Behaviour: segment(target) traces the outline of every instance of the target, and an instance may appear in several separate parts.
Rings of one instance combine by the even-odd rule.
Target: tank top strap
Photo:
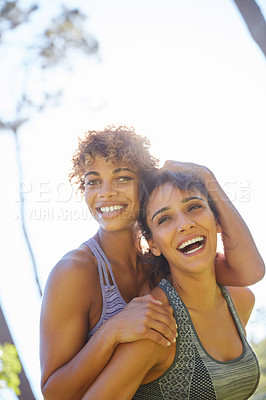
[[[178,329],[181,334],[184,330],[184,334],[189,328],[191,335],[192,331],[190,325],[190,318],[185,306],[181,298],[170,281],[167,279],[162,279],[160,283],[158,285],[164,292],[167,297],[170,304],[173,308],[174,314],[175,319],[179,321],[178,324]]]
[[[163,279],[158,286],[160,286],[167,296],[170,303],[174,309],[174,314],[178,316],[183,321],[190,320],[189,312],[185,312],[186,308],[182,300],[172,285],[167,279]],[[246,337],[244,329],[240,319],[236,310],[230,294],[227,289],[223,285],[219,285],[221,291],[227,303],[232,316],[241,338],[245,340]]]
[[[105,254],[102,249],[98,243],[95,239],[92,238],[83,243],[83,244],[89,247],[96,258],[99,277],[103,302],[102,307],[102,312],[100,318],[95,326],[89,331],[88,335],[88,339],[99,329],[102,324],[110,318],[115,315],[120,311],[123,310],[127,303],[125,301],[122,297],[115,280],[111,265]],[[112,281],[110,283],[108,272],[108,268],[109,270]]]
[[[90,239],[83,243],[89,247],[96,258],[97,262],[100,279],[101,286],[103,286],[107,285],[110,286],[111,285],[108,274],[107,267],[109,271],[114,285],[116,286],[116,284],[111,264],[110,263],[102,249],[98,243],[94,238],[90,238]],[[103,276],[105,281],[105,285],[103,281]]]
[[[224,297],[228,305],[230,311],[238,330],[240,335],[245,339],[246,338],[245,331],[238,314],[236,310],[230,294],[229,292],[224,286],[220,285],[219,286]]]

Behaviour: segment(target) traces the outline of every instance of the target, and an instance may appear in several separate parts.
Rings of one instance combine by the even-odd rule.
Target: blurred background
[[[86,130],[101,129],[110,124],[134,126],[137,133],[147,136],[152,143],[152,153],[159,157],[162,163],[167,159],[193,162],[209,166],[247,223],[265,261],[266,255],[264,242],[265,204],[265,148],[264,144],[266,108],[265,100],[266,86],[265,62],[266,48],[266,0],[182,0],[67,0],[28,0],[8,1],[0,0],[0,164],[1,183],[0,232],[1,236],[0,291],[0,399],[40,400],[39,335],[39,317],[42,293],[49,273],[58,260],[66,253],[93,235],[97,228],[82,199],[78,197],[68,181],[71,155],[77,147],[78,139]],[[266,284],[264,279],[251,288],[256,296],[256,305],[247,329],[248,336],[259,356],[262,373],[260,385],[253,399],[266,399],[266,313],[265,298]],[[15,348],[5,342],[15,344],[19,357],[18,361]]]

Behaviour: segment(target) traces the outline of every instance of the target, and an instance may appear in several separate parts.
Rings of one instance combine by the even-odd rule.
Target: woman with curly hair
[[[109,362],[117,346],[122,343],[136,342],[142,339],[148,339],[161,346],[167,348],[176,342],[176,324],[171,307],[155,299],[150,294],[150,265],[143,260],[137,249],[136,223],[139,212],[138,187],[142,174],[157,168],[157,159],[149,155],[149,143],[147,139],[135,133],[134,129],[123,127],[108,127],[101,131],[89,131],[79,142],[79,146],[73,157],[73,165],[69,180],[76,183],[84,196],[90,212],[99,224],[99,229],[95,236],[68,253],[58,262],[51,272],[46,285],[41,312],[41,339],[40,354],[42,374],[41,384],[43,394],[46,400],[61,399],[81,399]],[[225,257],[219,257],[216,266],[218,281],[222,284],[241,286],[257,282],[264,275],[264,265],[249,232],[242,219],[229,201],[224,201],[225,195],[211,172],[203,167],[172,162],[168,162],[168,166],[178,170],[196,168],[205,181],[206,185],[210,184],[220,213],[220,220],[225,240]]]

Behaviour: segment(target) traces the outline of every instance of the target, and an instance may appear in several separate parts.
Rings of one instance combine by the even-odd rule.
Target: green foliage
[[[0,343],[0,390],[7,387],[14,390],[14,391],[18,396],[20,393],[19,387],[20,381],[18,375],[22,369],[18,356],[15,346],[9,343],[4,343],[2,346]]]

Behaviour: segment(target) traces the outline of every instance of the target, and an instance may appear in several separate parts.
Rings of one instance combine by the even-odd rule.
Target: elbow
[[[59,380],[57,376],[52,375],[45,381],[41,381],[41,390],[44,400],[57,400],[61,399],[66,400],[80,399],[84,393],[72,383],[72,385],[68,380],[61,378]]]
[[[45,383],[41,384],[41,390],[44,400],[55,400],[57,398],[61,398],[57,396],[59,396],[59,393],[56,393],[56,392],[50,384],[48,379]]]
[[[62,399],[66,400],[70,399],[64,395],[57,390],[50,390],[50,388],[48,387],[41,387],[41,390],[43,397],[44,400],[55,400]]]
[[[49,379],[45,382],[41,384],[41,390],[44,400],[59,400],[57,399],[72,400],[70,399],[69,399],[66,393],[62,393],[59,385],[56,385],[51,382],[51,379],[47,378]]]
[[[258,282],[264,278],[265,274],[265,264],[262,258],[261,257],[260,264],[258,270],[257,282]]]
[[[256,266],[252,274],[252,277],[248,276],[248,282],[246,286],[252,285],[257,283],[263,279],[265,275],[265,264],[262,258],[260,257],[258,261],[257,259]]]
[[[41,385],[41,392],[43,396],[44,400],[53,400],[53,397],[50,396],[50,391],[48,385],[44,384],[45,385]]]

